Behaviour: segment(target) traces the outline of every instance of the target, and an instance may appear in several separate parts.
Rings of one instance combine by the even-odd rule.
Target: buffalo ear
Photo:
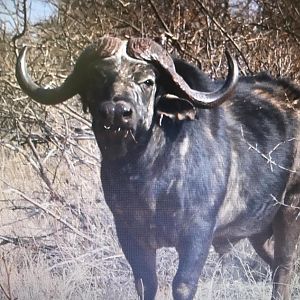
[[[188,100],[172,95],[168,94],[159,98],[159,99],[156,106],[156,112],[157,114],[160,118],[165,116],[171,119],[179,121],[186,120],[194,120],[196,117],[196,113],[197,113],[196,109],[193,104],[189,101]]]

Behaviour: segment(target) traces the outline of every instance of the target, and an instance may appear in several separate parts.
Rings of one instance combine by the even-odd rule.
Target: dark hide
[[[154,299],[158,287],[155,267],[156,249],[163,247],[175,247],[179,255],[179,267],[173,282],[173,299],[192,299],[196,291],[199,277],[212,244],[220,254],[225,253],[231,245],[244,238],[249,238],[256,250],[272,266],[274,277],[273,299],[288,299],[290,278],[300,227],[300,218],[296,218],[299,210],[278,204],[280,202],[299,207],[299,166],[298,143],[299,121],[298,102],[300,90],[287,81],[274,79],[264,74],[240,79],[234,95],[220,107],[209,109],[196,109],[188,103],[183,104],[164,102],[164,93],[175,94],[167,77],[154,69],[154,74],[156,83],[155,102],[151,105],[149,87],[138,90],[141,100],[126,90],[115,93],[114,83],[124,80],[114,74],[106,77],[105,85],[102,78],[93,78],[93,82],[81,93],[84,105],[89,108],[93,118],[93,128],[103,156],[101,176],[106,201],[114,216],[118,237],[125,255],[132,268],[139,296],[147,300]],[[102,137],[105,132],[99,111],[102,102],[112,100],[116,95],[120,98],[132,106],[132,124],[125,135]],[[180,60],[175,60],[176,68],[193,89],[208,91],[216,90],[222,82],[214,82],[196,68]],[[178,111],[184,116],[194,111],[193,117],[172,117]],[[146,117],[152,120],[147,126],[141,121]],[[140,114],[141,106],[149,108]],[[273,243],[268,240],[272,235]]]

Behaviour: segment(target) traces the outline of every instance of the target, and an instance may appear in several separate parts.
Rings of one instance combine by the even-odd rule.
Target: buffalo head
[[[110,37],[104,37],[84,50],[77,61],[73,71],[60,87],[49,89],[43,88],[34,83],[28,74],[25,61],[26,47],[23,48],[17,60],[16,73],[18,81],[24,92],[38,102],[49,105],[59,104],[77,94],[81,96],[84,110],[89,110],[92,116],[94,133],[103,156],[107,158],[114,159],[125,156],[131,148],[138,144],[150,129],[155,115],[155,106],[162,98],[170,103],[181,102],[187,103],[192,108],[196,107],[209,108],[219,105],[229,97],[237,82],[238,74],[236,61],[226,52],[229,69],[228,75],[224,84],[219,90],[212,92],[202,92],[191,89],[182,77],[177,73],[172,59],[169,55],[161,46],[149,39],[132,38],[125,41]],[[172,88],[167,90],[161,87],[165,83]],[[158,83],[158,78],[164,78]]]

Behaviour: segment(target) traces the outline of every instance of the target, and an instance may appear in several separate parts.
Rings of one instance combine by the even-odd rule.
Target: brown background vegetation
[[[0,1],[0,10],[10,16],[14,26],[8,26],[0,19],[0,248],[0,299],[136,299],[130,269],[122,254],[116,239],[111,215],[104,202],[100,188],[99,166],[100,156],[91,132],[89,116],[83,114],[77,98],[54,108],[37,104],[22,93],[15,80],[14,70],[16,55],[23,44],[30,45],[28,61],[31,74],[40,84],[54,86],[62,81],[70,71],[83,48],[103,35],[149,37],[158,40],[173,55],[182,57],[196,64],[214,78],[223,76],[226,72],[223,49],[228,48],[238,59],[241,74],[248,75],[265,70],[275,76],[284,76],[300,83],[300,2],[291,0],[233,0],[229,1],[171,0],[166,1],[148,0],[133,1],[119,0],[76,0],[49,0],[56,9],[56,14],[46,20],[32,25],[28,19],[29,7],[24,11],[23,1],[14,0],[12,9],[5,6],[6,1]],[[222,268],[212,249],[202,278],[197,297],[205,294],[205,299],[267,299],[270,294],[270,271],[258,258],[246,242],[235,247]],[[161,299],[168,299],[170,294],[170,283],[178,261],[173,250],[162,249],[158,261]],[[300,279],[296,271],[293,286],[295,300],[300,295]],[[299,259],[295,268],[299,268]]]

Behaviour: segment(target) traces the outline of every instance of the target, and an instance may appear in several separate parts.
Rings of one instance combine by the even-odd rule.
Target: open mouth
[[[103,125],[103,132],[106,137],[108,137],[113,140],[116,139],[125,139],[129,138],[136,142],[134,135],[134,129],[130,128],[117,127],[112,125]]]
[[[128,148],[131,145],[139,144],[138,143],[135,137],[135,131],[133,128],[115,127],[114,125],[108,126],[103,124],[98,130],[94,130],[95,135],[103,157],[110,160],[114,160],[121,157],[125,156],[128,152]]]

